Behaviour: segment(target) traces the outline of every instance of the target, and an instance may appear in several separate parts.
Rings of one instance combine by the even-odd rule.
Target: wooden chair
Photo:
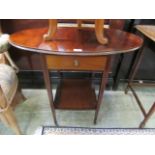
[[[16,120],[16,118],[13,111],[11,105],[10,107],[11,103],[9,106],[6,99],[1,88],[0,89],[0,101],[1,99],[0,106],[0,118],[1,120],[6,126],[11,128],[17,135],[21,134],[21,132]]]
[[[13,61],[10,56],[7,50],[8,48],[8,43],[9,35],[5,34],[0,34],[0,119],[4,124],[12,129],[17,134],[21,134],[21,132],[17,123],[13,110],[17,104],[25,100],[25,98],[22,94],[20,89],[19,89],[17,76],[16,75],[16,71],[17,73],[19,69],[18,68]],[[6,65],[9,64],[10,66]]]
[[[89,19],[78,19],[76,20],[77,22],[78,28],[82,28],[82,22],[85,21],[93,21],[95,24],[95,31],[96,37],[99,43],[103,44],[107,44],[108,43],[108,39],[104,37],[104,26],[103,28],[104,23],[104,19],[93,19],[95,20]],[[49,19],[49,26],[48,33],[44,35],[44,39],[47,40],[51,40],[55,34],[55,33],[57,29],[58,20],[56,19]]]
[[[0,34],[0,52],[1,62],[3,58],[3,62],[10,64],[15,71],[18,72],[19,70],[19,69],[15,64],[11,58],[8,51],[8,48],[9,44],[8,46],[9,35],[7,34]],[[5,61],[4,59],[5,56]]]
[[[5,124],[12,129],[13,129],[16,134],[21,134],[21,132],[18,125],[14,114],[13,111],[14,106],[12,105],[15,105],[20,102],[24,100],[24,98],[23,96],[18,89],[18,80],[15,71],[9,66],[5,64],[0,64],[0,118],[4,124]]]

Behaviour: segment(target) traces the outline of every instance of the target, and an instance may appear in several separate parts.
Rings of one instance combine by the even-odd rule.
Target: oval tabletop
[[[139,36],[119,30],[113,29],[105,29],[105,35],[108,39],[108,44],[104,45],[101,44],[97,41],[94,30],[93,28],[83,28],[79,29],[74,27],[59,27],[57,30],[55,35],[51,41],[44,41],[43,39],[43,35],[48,32],[47,28],[43,28],[29,29],[17,32],[10,35],[10,39],[9,42],[11,45],[24,50],[41,53],[47,54],[64,55],[82,55],[80,56],[89,55],[108,55],[113,54],[124,53],[136,50],[142,46],[143,41]]]

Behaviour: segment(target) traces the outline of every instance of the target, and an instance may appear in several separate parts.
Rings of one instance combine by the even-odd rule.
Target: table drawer
[[[105,67],[107,60],[107,56],[76,56],[61,56],[49,55],[51,56],[46,56],[46,60],[48,68],[48,69],[59,70],[88,70],[92,71],[94,70],[98,71],[102,71],[106,68]]]

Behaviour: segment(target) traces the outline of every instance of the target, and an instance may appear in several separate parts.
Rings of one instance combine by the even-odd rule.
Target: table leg
[[[139,128],[143,128],[145,125],[145,124],[151,116],[155,110],[155,102],[154,104],[149,111],[148,114],[146,112],[138,96],[135,91],[132,87],[132,82],[137,72],[139,66],[141,62],[143,55],[143,50],[144,52],[143,48],[144,50],[144,44],[143,46],[140,50],[136,57],[135,62],[132,68],[130,75],[128,84],[125,90],[125,94],[127,94],[129,89],[130,89],[134,96],[137,102],[137,105],[138,103],[140,109],[144,116],[144,119],[141,123],[139,127]]]
[[[127,86],[125,90],[125,94],[127,94],[130,86],[131,86],[131,84],[136,74],[140,64],[143,56],[144,46],[141,48],[140,49],[138,52],[134,63],[130,73],[129,76],[129,80]]]
[[[110,56],[106,59],[108,59],[106,65],[104,72],[102,76],[100,88],[99,90],[98,101],[95,113],[94,122],[94,124],[96,124],[98,115],[102,100],[103,100],[104,93],[104,89],[105,90],[108,79],[108,75],[110,68],[111,60],[111,56]]]
[[[145,117],[143,121],[141,123],[139,127],[139,128],[143,128],[148,120],[152,115],[155,111],[155,102],[153,105],[146,116]]]
[[[124,61],[123,62],[124,58],[124,54],[120,54],[119,62],[117,66],[116,73],[114,77],[114,79],[113,90],[117,90],[118,88],[119,83],[120,81],[121,71],[122,65]]]
[[[136,100],[139,107],[141,111],[145,118],[146,114],[145,110],[137,94],[136,95],[136,91],[132,88],[132,82],[136,74],[142,59],[143,55],[143,50],[144,52],[143,48],[144,50],[144,44],[143,46],[138,52],[136,56],[135,61],[132,68],[131,67],[131,71],[129,75],[129,80],[127,86],[125,90],[125,94],[127,94],[129,90],[130,89]]]
[[[42,61],[43,71],[44,79],[48,95],[49,100],[52,113],[55,125],[57,125],[56,115],[54,105],[52,92],[52,88],[50,80],[49,72],[47,67],[46,60],[44,56],[45,55],[41,55],[41,61],[42,59],[41,63]]]

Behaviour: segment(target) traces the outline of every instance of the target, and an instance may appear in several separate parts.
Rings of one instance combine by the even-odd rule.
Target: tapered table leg
[[[139,128],[143,128],[148,120],[152,115],[155,111],[155,102],[147,114],[144,119],[141,123],[139,127]]]
[[[144,52],[143,48],[144,50],[144,44],[143,47],[139,50],[135,59],[135,61],[129,75],[129,80],[127,86],[125,90],[125,94],[127,94],[129,89],[129,87],[131,84],[136,74],[140,64],[143,56],[143,50]]]
[[[118,88],[118,87],[120,80],[121,74],[121,70],[124,60],[124,54],[121,54],[119,60],[119,62],[117,66],[116,73],[114,76],[114,79],[113,90],[117,90]]]
[[[107,61],[105,69],[103,74],[102,77],[100,86],[98,98],[98,101],[95,113],[94,122],[94,124],[96,124],[98,116],[99,111],[101,104],[101,103],[103,99],[104,94],[104,90],[105,90],[108,79],[108,75],[110,68],[111,61],[111,57],[110,55],[107,59]]]
[[[46,65],[46,60],[44,55],[41,55],[41,58],[42,62],[41,60],[43,68],[43,72],[45,84],[47,91],[49,100],[52,113],[55,125],[59,125],[57,123],[55,110],[54,105],[52,91],[52,86],[51,85],[49,73],[47,63]]]
[[[129,89],[130,89],[134,96],[140,109],[144,116],[144,120],[141,123],[139,127],[139,128],[143,128],[148,120],[151,116],[155,110],[155,102],[147,114],[137,94],[136,95],[136,91],[132,88],[132,82],[136,74],[142,59],[144,50],[143,50],[145,46],[146,42],[141,49],[139,51],[137,55],[134,63],[129,76],[129,80],[127,86],[125,90],[125,94],[127,94]]]

